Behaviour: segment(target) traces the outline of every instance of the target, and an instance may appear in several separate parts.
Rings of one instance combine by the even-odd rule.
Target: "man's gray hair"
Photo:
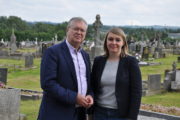
[[[68,28],[74,23],[72,22],[80,21],[84,22],[86,25],[88,29],[88,25],[86,21],[81,17],[74,17],[70,19],[68,23],[67,28]]]

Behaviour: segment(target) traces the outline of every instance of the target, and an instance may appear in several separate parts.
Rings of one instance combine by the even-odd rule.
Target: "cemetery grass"
[[[40,72],[40,59],[34,59],[34,64],[33,68],[28,69],[24,68],[24,60],[16,60],[4,59],[0,59],[0,65],[2,65],[2,67],[6,67],[8,68],[7,83],[7,87],[11,87],[27,89],[35,90],[39,91],[41,90],[40,85],[39,78],[40,80],[39,76]]]
[[[36,120],[37,119],[38,111],[39,113],[39,108],[41,100],[34,100],[36,101],[32,100],[27,100],[25,101],[21,101],[20,105],[21,107],[20,108],[20,112],[21,114],[25,114],[27,118],[27,120]]]
[[[178,92],[168,92],[164,93],[155,95],[142,97],[142,103],[147,104],[159,105],[167,107],[171,107],[174,106],[180,108],[180,101],[179,103],[180,99],[180,93]]]
[[[173,61],[176,61],[177,62],[177,59],[178,55],[169,55],[165,58],[156,59],[152,61],[146,61],[149,62],[156,62],[161,63],[160,65],[148,66],[144,66],[140,67],[142,76],[142,80],[146,80],[148,79],[148,75],[151,74],[161,74],[161,82],[163,82],[164,78],[165,69],[166,70],[172,70],[172,65]],[[177,63],[177,68],[178,70],[180,67],[180,63]]]
[[[33,53],[37,51],[36,49],[30,48],[20,48],[22,49],[18,49],[17,52],[24,53],[29,53],[27,52]]]
[[[0,65],[8,64],[12,65],[12,66],[8,66],[8,76],[7,85],[11,87],[28,89],[41,91],[40,84],[40,59],[34,59],[34,67],[36,68],[28,69],[23,69],[24,67],[24,60],[14,60],[4,59],[0,59]],[[149,62],[159,62],[163,63],[161,65],[151,66],[145,66],[140,68],[142,73],[142,76],[143,80],[147,80],[148,73],[149,74],[162,74],[160,75],[164,76],[164,70],[167,69],[172,69],[172,65],[173,61],[177,61],[177,55],[169,55],[168,57],[160,59],[157,59]],[[163,93],[165,94],[152,96],[144,97],[142,99],[142,103],[147,104],[159,104],[163,106],[173,106],[180,107],[179,103],[180,99],[179,93]],[[34,120],[37,118],[40,102],[40,100],[34,101],[29,100],[27,101],[21,101],[21,105],[20,109],[22,114],[26,114],[28,118],[28,120]],[[11,67],[15,64],[15,66],[23,66],[19,68],[13,67]],[[180,64],[178,62],[177,64],[177,68],[179,68]],[[162,81],[164,78],[165,77],[161,77]]]

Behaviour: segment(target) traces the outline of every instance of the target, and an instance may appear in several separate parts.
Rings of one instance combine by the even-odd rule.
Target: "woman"
[[[141,99],[141,92],[142,88],[141,81],[141,73],[138,64],[137,60],[133,57],[128,55],[128,47],[125,34],[124,33],[122,29],[118,28],[112,28],[107,34],[105,38],[104,45],[104,47],[105,55],[96,57],[94,61],[93,67],[92,70],[92,87],[93,85],[95,103],[94,108],[93,120],[136,120],[139,110]]]

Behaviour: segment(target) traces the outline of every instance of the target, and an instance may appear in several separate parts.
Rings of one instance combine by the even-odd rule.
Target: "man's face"
[[[85,23],[81,21],[74,21],[71,25],[67,30],[67,39],[70,44],[76,48],[79,47],[85,38],[87,27]]]

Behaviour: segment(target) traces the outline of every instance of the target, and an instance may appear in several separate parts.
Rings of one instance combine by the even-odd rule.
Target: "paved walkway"
[[[145,116],[139,115],[138,118],[138,120],[167,120],[165,119],[164,119],[152,117]]]

